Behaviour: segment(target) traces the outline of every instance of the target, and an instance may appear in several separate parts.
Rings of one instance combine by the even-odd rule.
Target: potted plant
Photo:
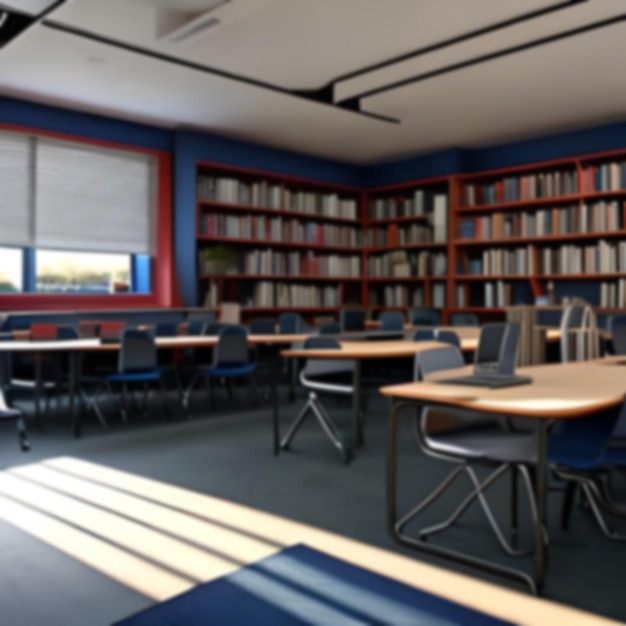
[[[218,245],[203,249],[203,273],[211,275],[220,275],[225,274],[237,269],[237,254],[230,248],[223,245]]]

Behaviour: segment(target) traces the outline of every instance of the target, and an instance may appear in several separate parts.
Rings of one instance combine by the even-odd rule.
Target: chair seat
[[[107,376],[107,380],[111,382],[146,382],[160,379],[160,372],[156,371],[148,371],[144,372],[136,372],[118,373]]]
[[[341,372],[326,376],[320,375],[313,378],[308,378],[303,375],[301,377],[301,382],[305,388],[316,391],[324,392],[341,395],[349,395],[353,394],[354,390],[352,383],[352,374],[347,372]]]
[[[221,366],[213,368],[200,368],[199,373],[204,376],[211,377],[242,377],[247,375],[254,371],[256,365],[254,362],[249,364],[234,366]]]
[[[0,420],[6,419],[8,420],[17,419],[21,416],[21,412],[19,410],[9,409],[2,409],[4,410],[0,410]]]
[[[36,380],[12,379],[10,382],[10,387],[34,389],[36,386]],[[41,381],[42,388],[47,389],[54,389],[57,385],[57,381]]]
[[[505,431],[496,426],[453,430],[446,432],[439,432],[435,435],[430,435],[427,440],[430,448],[435,451],[448,454],[452,454],[475,459],[490,460],[503,463],[536,463],[537,439],[533,434],[518,434]]]

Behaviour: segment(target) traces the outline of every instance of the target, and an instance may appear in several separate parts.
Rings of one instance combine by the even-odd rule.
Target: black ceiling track
[[[64,4],[65,0],[58,0],[36,16],[14,10],[6,9],[0,5],[0,44],[0,48],[2,48],[11,42],[35,24],[41,21],[48,15],[59,7]]]
[[[445,74],[531,49],[604,28],[626,21],[626,13],[611,18],[535,40],[509,48],[461,62],[413,77],[405,79],[358,94],[336,104],[349,108],[353,107],[355,100],[359,102],[364,98],[369,97]]]
[[[398,124],[399,120],[382,115],[343,107],[337,107],[332,103],[321,101],[316,98],[305,95],[295,90],[291,90],[269,83],[216,68],[178,58],[130,44],[52,21],[46,20],[41,25],[51,29],[137,54],[150,58],[189,69],[282,94],[327,106],[344,111],[350,111],[367,118],[388,123]]]

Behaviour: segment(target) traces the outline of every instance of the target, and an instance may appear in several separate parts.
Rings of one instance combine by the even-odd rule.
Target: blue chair
[[[248,345],[248,333],[242,325],[228,325],[218,330],[218,341],[213,350],[213,359],[210,365],[198,366],[183,396],[183,405],[189,411],[191,393],[199,380],[204,380],[207,387],[207,391],[211,392],[209,380],[225,379],[230,386],[232,379],[247,379],[250,383],[254,396],[255,404],[258,396],[255,379],[253,373],[256,367],[256,363],[250,361],[250,355]]]
[[[479,326],[479,320],[478,316],[474,313],[460,312],[450,314],[450,325],[455,326],[472,326],[474,327]]]
[[[335,335],[340,334],[341,330],[340,324],[336,322],[329,322],[331,323],[321,324],[318,329],[318,335]]]
[[[412,309],[409,316],[410,324],[417,326],[429,326],[436,327],[441,325],[441,318],[438,309],[421,307],[419,308]]]
[[[413,341],[435,341],[435,331],[427,329],[421,329],[416,331],[413,337]]]
[[[307,326],[302,317],[299,313],[284,313],[279,316],[278,320],[279,334],[297,334],[307,332]]]
[[[461,349],[461,342],[458,334],[452,331],[446,330],[438,330],[435,336],[436,340],[443,343],[447,343]]]
[[[277,326],[277,321],[274,319],[259,319],[255,320],[251,320],[249,326],[250,330],[250,334],[256,335],[259,334],[259,335],[276,334]]]
[[[132,386],[141,385],[143,390],[142,412],[147,417],[147,402],[150,385],[156,383],[159,394],[166,410],[167,417],[171,419],[171,414],[162,377],[163,374],[158,365],[157,354],[153,332],[127,327],[122,330],[117,372],[107,375],[88,402],[89,408],[93,409],[102,423],[106,423],[97,402],[102,391],[106,390],[112,397],[116,397],[114,391],[114,386],[119,385],[122,391],[122,402],[120,406],[120,412],[125,422],[128,417],[128,396]]]
[[[208,311],[195,311],[188,313],[186,318],[187,328],[187,334],[192,335],[201,335],[206,326],[216,322],[216,317],[215,313]]]
[[[365,330],[365,323],[367,314],[365,310],[357,309],[342,309],[339,313],[339,323],[341,332],[360,331]]]
[[[399,311],[383,311],[379,317],[381,324],[380,331],[402,331],[404,328],[404,315]]]
[[[609,330],[613,347],[614,354],[621,355],[626,355],[626,314],[612,315],[609,324]]]
[[[576,487],[580,487],[602,532],[610,539],[626,540],[626,536],[617,533],[611,529],[603,514],[605,512],[622,517],[626,517],[626,506],[618,504],[613,499],[608,483],[608,477],[613,470],[626,468],[626,447],[612,445],[616,434],[626,421],[626,404],[619,409],[612,409],[590,418],[563,420],[551,435],[548,441],[548,460],[556,476],[560,479],[568,482],[562,510],[562,527],[567,528],[571,514]]]
[[[352,380],[354,368],[353,362],[349,361],[329,359],[307,359],[305,365],[300,374],[300,382],[309,392],[307,402],[287,431],[280,445],[283,450],[288,450],[292,441],[309,413],[313,414],[332,444],[340,453],[346,465],[352,460],[353,452],[352,444],[349,439],[344,439],[328,413],[318,398],[319,393],[337,396],[349,397],[353,395],[354,389]],[[304,344],[304,349],[340,349],[340,345],[337,339],[330,337],[318,337],[309,337]]]

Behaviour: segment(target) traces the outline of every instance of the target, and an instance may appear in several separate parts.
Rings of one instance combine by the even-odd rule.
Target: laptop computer
[[[475,354],[474,371],[472,375],[447,379],[438,381],[443,384],[468,385],[495,388],[501,388],[532,383],[532,377],[515,375],[515,367],[520,334],[520,326],[517,322],[485,324],[481,330],[478,346]]]

